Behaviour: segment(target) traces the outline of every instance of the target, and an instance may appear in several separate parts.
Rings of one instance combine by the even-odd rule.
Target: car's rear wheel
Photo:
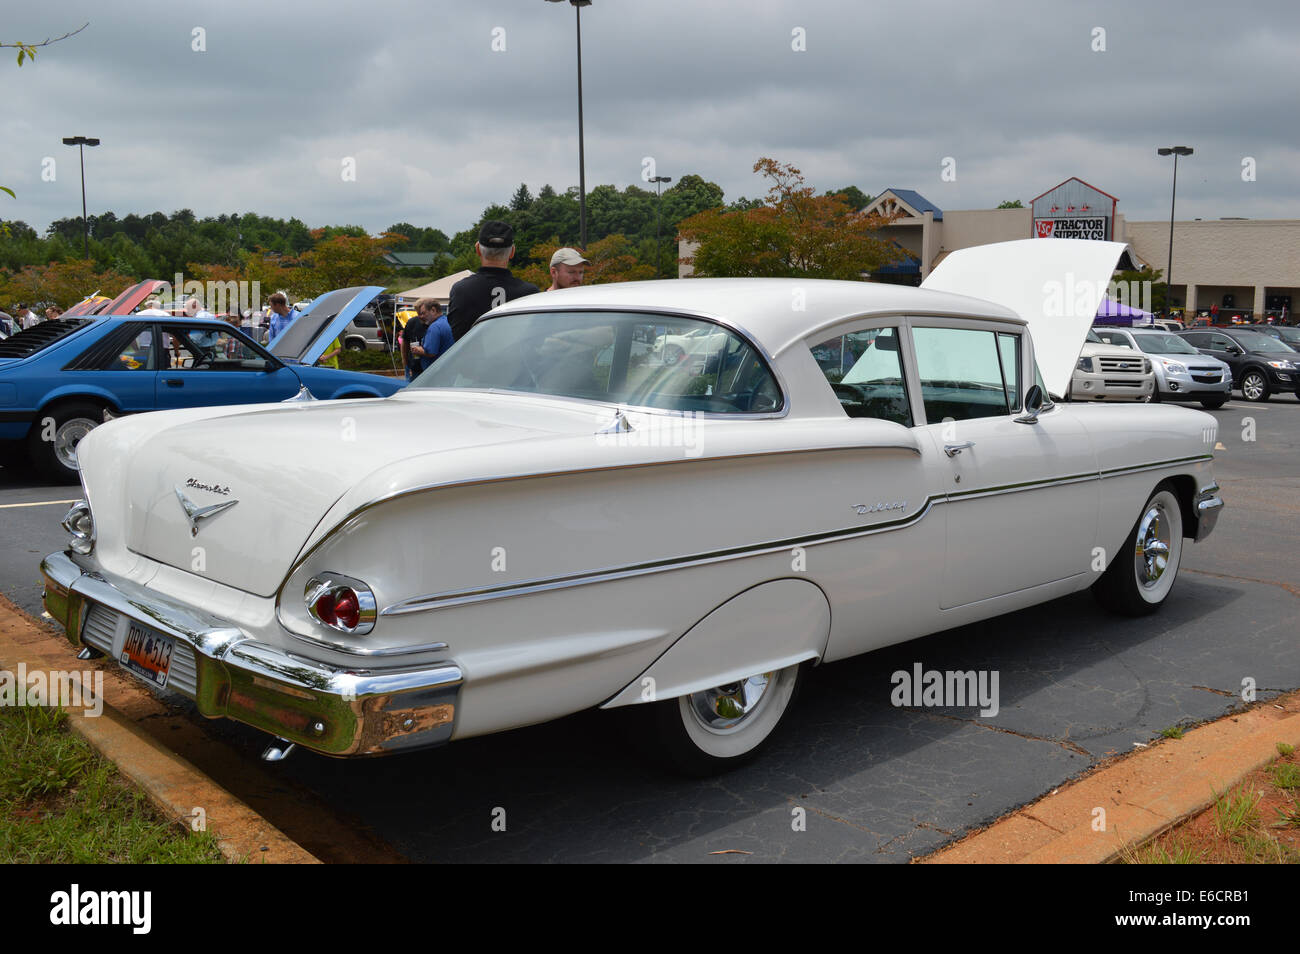
[[[802,677],[803,663],[786,668],[752,675],[745,679],[655,704],[653,709],[656,735],[663,754],[671,766],[687,775],[702,777],[724,772],[754,757],[769,740],[795,699]]]
[[[103,407],[88,401],[75,401],[55,406],[40,414],[33,423],[28,439],[29,458],[40,473],[49,479],[63,483],[76,484],[80,479],[75,449],[81,440],[103,421]]]
[[[1241,388],[1243,395],[1247,400],[1259,402],[1269,401],[1270,393],[1267,382],[1262,372],[1253,370],[1246,372],[1241,381]]]
[[[1217,409],[1223,406],[1227,399],[1226,397],[1214,397],[1212,398],[1200,398],[1200,404],[1205,409],[1212,410]]]
[[[1123,546],[1106,571],[1092,587],[1093,594],[1104,607],[1122,615],[1141,616],[1155,611],[1165,600],[1174,584],[1180,564],[1183,541],[1183,527],[1181,507],[1171,485],[1165,483],[1158,486],[1147,501]]]

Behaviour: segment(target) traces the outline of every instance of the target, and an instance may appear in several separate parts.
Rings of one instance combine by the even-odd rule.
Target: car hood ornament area
[[[192,537],[197,535],[199,531],[199,521],[209,518],[234,506],[240,501],[236,499],[223,501],[219,503],[204,507],[196,506],[185,494],[181,487],[177,485],[174,491],[187,517]]]

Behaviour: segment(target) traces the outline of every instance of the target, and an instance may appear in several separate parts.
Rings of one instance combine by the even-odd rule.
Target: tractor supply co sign
[[[1035,219],[1035,235],[1040,238],[1064,238],[1073,239],[1106,240],[1106,216],[1099,217],[1085,217],[1042,219]]]

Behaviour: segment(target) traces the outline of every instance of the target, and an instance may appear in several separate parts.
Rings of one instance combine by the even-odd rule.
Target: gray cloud
[[[582,13],[588,185],[637,183],[643,156],[653,156],[662,174],[698,173],[721,183],[730,199],[765,191],[750,167],[761,154],[797,164],[819,190],[853,183],[872,193],[889,186],[915,188],[943,208],[985,208],[1007,198],[1029,199],[1074,174],[1119,197],[1129,219],[1165,218],[1172,169],[1154,148],[1186,141],[1198,151],[1179,165],[1179,217],[1300,217],[1299,156],[1293,131],[1300,17],[1289,0],[1230,5],[1202,0],[1180,3],[919,2],[887,8],[854,0],[795,3],[597,0]],[[87,190],[92,211],[141,212],[189,207],[200,215],[246,210],[301,218],[309,224],[358,223],[374,232],[399,219],[458,231],[519,184],[576,185],[576,118],[573,10],[538,0],[475,4],[405,0],[366,4],[229,2],[217,7],[143,0],[121,10],[84,2],[14,11],[3,25],[4,40],[41,38],[92,21],[84,34],[40,52],[33,65],[0,67],[6,93],[0,180],[20,192],[18,201],[0,199],[0,213],[43,228],[51,219],[80,214],[76,153],[58,142],[66,134],[100,135],[105,145],[87,153]],[[957,160],[957,181],[940,181],[940,162],[949,155]],[[1243,156],[1258,160],[1257,182],[1240,181]],[[56,182],[40,180],[46,155],[59,162]],[[194,28],[206,30],[206,53],[190,49]],[[356,160],[356,182],[339,175],[345,156]],[[790,48],[795,29],[804,31],[806,52]],[[1105,30],[1106,51],[1091,49],[1097,27]]]

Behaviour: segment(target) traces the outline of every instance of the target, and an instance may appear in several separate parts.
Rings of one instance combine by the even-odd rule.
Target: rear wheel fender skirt
[[[698,622],[640,675],[603,705],[602,709],[663,700],[722,685],[759,673],[780,669],[811,659],[821,659],[829,637],[830,607],[821,589],[807,580],[785,579],[760,584],[730,599]]]

